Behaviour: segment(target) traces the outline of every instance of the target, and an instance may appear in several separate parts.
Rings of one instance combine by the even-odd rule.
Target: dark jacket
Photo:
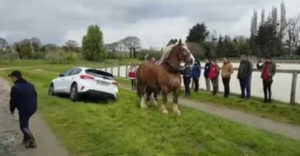
[[[183,77],[187,78],[191,78],[192,77],[192,73],[193,71],[191,67],[190,66],[186,66],[183,71],[183,73],[182,71]]]
[[[247,61],[241,61],[239,67],[238,72],[238,76],[237,74],[238,79],[243,79],[247,77],[250,77],[252,73],[253,69],[253,66],[251,62]]]
[[[201,74],[201,65],[197,63],[195,63],[192,70],[192,77],[195,78],[199,78]]]
[[[10,97],[11,95],[10,104],[10,111],[13,113],[16,107],[18,110],[20,115],[21,114],[30,114],[34,113],[37,109],[37,94],[34,86],[30,83],[23,79],[19,79],[11,89],[11,92]]]
[[[270,75],[271,81],[276,72],[276,63],[272,61],[271,61],[268,67],[268,71],[267,69],[268,73],[269,77]],[[265,61],[263,65],[259,65],[259,63],[257,64],[257,68],[261,70],[262,70],[261,75],[262,79],[263,78],[263,74],[265,66],[266,66],[266,62]]]
[[[211,64],[210,63],[206,63],[205,66],[204,72],[204,76],[207,78],[208,77],[210,72],[210,68]]]

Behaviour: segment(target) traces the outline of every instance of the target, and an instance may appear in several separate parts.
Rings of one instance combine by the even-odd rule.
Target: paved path
[[[9,112],[9,108],[8,104],[9,100],[9,94],[10,88],[6,80],[0,79],[0,138],[0,156],[68,156],[69,154],[67,150],[63,146],[61,143],[51,131],[49,127],[45,123],[41,117],[39,113],[34,115],[30,122],[32,132],[35,136],[38,147],[35,149],[25,149],[21,143],[22,139],[22,135],[19,129],[18,125],[18,120],[17,111],[13,116]]]
[[[243,112],[223,107],[219,106],[211,105],[192,100],[191,100],[184,98],[179,98],[179,104],[182,106],[199,110],[214,115],[230,120],[236,122],[260,129],[274,133],[275,133],[300,141],[300,126],[280,122],[264,118],[258,116]],[[129,86],[120,84],[119,86],[124,89],[128,90],[132,90]],[[169,100],[172,98],[168,98]]]

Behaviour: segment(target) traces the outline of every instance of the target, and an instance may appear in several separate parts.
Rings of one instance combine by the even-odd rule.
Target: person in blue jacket
[[[210,71],[211,61],[210,60],[206,58],[205,61],[206,62],[204,70],[204,76],[206,84],[206,87],[207,91],[210,91],[211,86],[210,88],[210,82],[209,75]]]
[[[192,67],[189,65],[185,67],[182,73],[183,74],[183,78],[185,89],[185,95],[188,96],[190,95],[190,86],[192,75]]]
[[[198,92],[199,88],[199,80],[201,73],[201,65],[199,61],[197,59],[193,67],[192,71],[192,75],[193,81],[195,85],[194,90],[196,92]]]
[[[20,128],[24,135],[23,142],[26,148],[35,148],[36,146],[35,140],[29,128],[29,121],[31,116],[36,112],[37,108],[37,93],[34,86],[23,78],[21,72],[19,71],[13,71],[9,76],[11,77],[13,82],[14,82],[14,86],[11,88],[10,101],[10,110],[11,114],[13,114],[16,108],[18,111]]]

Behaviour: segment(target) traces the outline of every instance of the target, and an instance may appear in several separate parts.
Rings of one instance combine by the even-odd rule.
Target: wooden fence
[[[300,74],[300,70],[287,70],[277,69],[276,73],[281,73],[292,74],[291,90],[290,93],[290,104],[296,104],[296,101],[297,79],[298,74]],[[128,72],[130,68],[130,65],[126,64],[119,64],[121,65],[113,66],[107,65],[103,68],[101,69],[112,74],[117,77],[121,77],[128,78]],[[123,74],[122,76],[121,71],[122,67],[125,68],[123,73],[125,73],[125,75]],[[252,71],[257,72],[261,72],[261,70],[255,69]],[[239,69],[235,68],[233,69],[236,71]],[[117,69],[116,73],[115,71],[114,73],[114,69]],[[204,69],[203,66],[202,69]],[[115,73],[117,74],[114,74]]]

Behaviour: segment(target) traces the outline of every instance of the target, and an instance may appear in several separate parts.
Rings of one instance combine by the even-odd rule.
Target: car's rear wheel
[[[48,95],[53,96],[55,95],[54,89],[54,85],[52,84],[50,84],[48,92]]]
[[[77,86],[77,84],[73,84],[71,87],[70,94],[70,99],[75,102],[76,101],[79,99],[78,91]]]

